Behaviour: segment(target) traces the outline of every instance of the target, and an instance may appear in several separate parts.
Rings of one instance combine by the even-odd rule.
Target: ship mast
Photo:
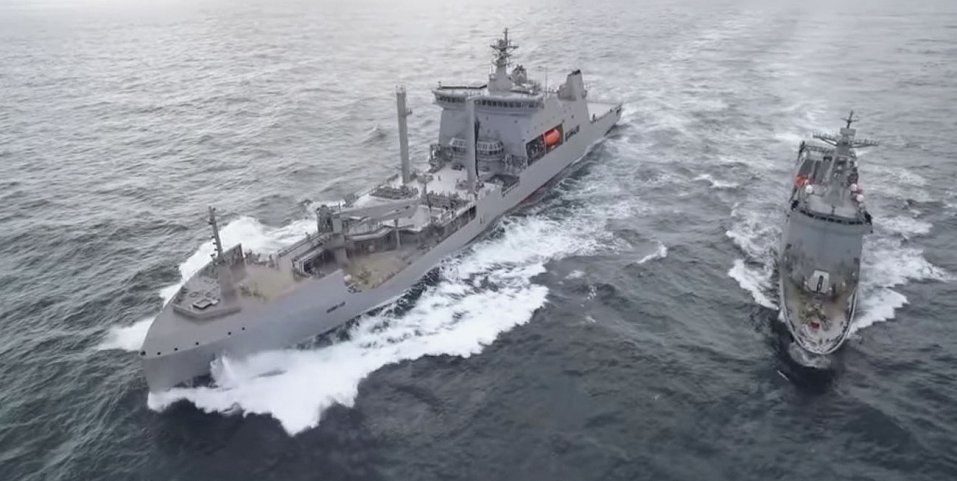
[[[400,85],[396,90],[397,111],[400,149],[401,167],[401,174],[402,184],[408,184],[411,180],[412,176],[411,165],[409,154],[407,124],[407,117],[412,114],[412,110],[406,107],[406,89]]]
[[[212,263],[214,267],[220,289],[220,296],[224,299],[231,299],[236,295],[232,272],[232,260],[228,262],[225,258],[217,221],[215,208],[210,206],[208,222],[212,229],[212,238],[217,252],[211,255],[213,259]]]
[[[838,197],[850,194],[844,190],[848,183],[854,183],[857,176],[856,157],[854,149],[879,145],[876,141],[865,139],[855,139],[856,130],[851,126],[860,118],[855,118],[853,109],[848,116],[842,119],[846,122],[845,127],[841,128],[838,135],[827,133],[815,133],[813,137],[835,148],[832,155],[825,155],[823,164],[825,181],[827,191],[826,196],[833,203],[838,202]]]
[[[475,101],[473,97],[466,100],[466,115],[467,119],[466,136],[466,153],[465,168],[467,172],[467,185],[469,193],[474,193],[477,182],[477,171],[476,150],[477,134],[475,112]]]
[[[842,119],[846,122],[846,126],[840,129],[839,135],[827,133],[815,133],[813,137],[837,148],[837,155],[848,155],[851,149],[870,147],[878,145],[878,142],[870,139],[855,139],[856,130],[851,127],[853,122],[859,121],[859,118],[854,118],[854,112],[852,109],[847,117]]]
[[[208,222],[212,229],[212,237],[216,251],[212,256],[215,261],[220,261],[223,259],[224,253],[220,236],[218,225],[216,218],[216,211],[214,207],[210,206],[208,210],[209,215]]]
[[[853,122],[859,119],[854,119],[854,112],[855,111],[851,110],[848,116],[849,117],[842,119],[846,121],[846,128],[850,129]]]
[[[519,47],[508,39],[508,28],[504,29],[503,38],[498,40],[490,46],[496,54],[492,63],[495,68],[489,83],[489,90],[502,92],[511,90],[513,83],[507,72],[507,68],[510,64],[511,52]]]

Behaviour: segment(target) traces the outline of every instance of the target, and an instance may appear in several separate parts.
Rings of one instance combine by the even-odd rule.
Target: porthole
[[[145,351],[141,351],[140,354],[141,356],[145,356],[146,354],[146,352]]]
[[[173,351],[178,351],[178,347],[173,349],[175,350]]]
[[[231,334],[231,330],[230,332],[229,330],[227,334],[230,336],[231,336],[232,332]]]
[[[198,346],[201,344],[199,342],[195,342],[195,345]]]

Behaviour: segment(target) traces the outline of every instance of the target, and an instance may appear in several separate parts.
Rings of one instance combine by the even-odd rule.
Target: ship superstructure
[[[872,232],[872,219],[865,206],[855,149],[877,145],[874,141],[855,138],[853,110],[838,135],[820,133],[813,136],[816,141],[801,143],[794,170],[792,187],[778,260],[780,297],[782,315],[797,345],[805,351],[815,355],[829,354],[839,348],[847,337],[854,317],[859,295],[861,263],[864,235]]]
[[[342,203],[316,208],[316,232],[270,256],[244,252],[240,244],[226,250],[220,241],[215,209],[208,212],[216,250],[212,261],[189,279],[152,323],[140,354],[151,391],[164,390],[207,373],[213,360],[219,356],[241,357],[260,351],[285,347],[337,328],[357,316],[395,300],[447,256],[455,252],[491,226],[493,222],[582,157],[593,143],[601,139],[621,118],[622,105],[590,101],[579,69],[571,72],[557,88],[549,90],[529,78],[522,65],[510,66],[514,48],[506,30],[504,36],[491,45],[494,52],[493,69],[487,81],[479,84],[441,85],[433,89],[434,103],[442,109],[437,142],[431,145],[427,170],[413,170],[408,149],[406,91],[400,87],[396,93],[401,166],[399,173],[373,188],[346,197]]]

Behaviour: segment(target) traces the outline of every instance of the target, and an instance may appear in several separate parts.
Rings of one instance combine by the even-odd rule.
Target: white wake
[[[101,341],[96,347],[97,350],[113,350],[136,351],[140,350],[149,328],[152,322],[153,318],[146,318],[129,325],[111,326]]]
[[[663,259],[667,257],[668,249],[666,245],[660,242],[659,242],[655,251],[643,257],[636,263],[640,265],[653,260]]]
[[[727,275],[736,281],[740,287],[748,292],[757,304],[770,309],[778,309],[775,291],[772,282],[774,263],[774,242],[781,235],[777,224],[781,219],[775,219],[773,215],[761,215],[754,211],[743,208],[739,205],[735,205],[731,212],[732,226],[724,233],[746,256],[752,262],[748,262],[743,258],[735,259]]]
[[[880,237],[865,242],[865,255],[862,270],[862,277],[860,313],[851,328],[852,333],[878,322],[892,319],[896,310],[908,303],[907,297],[893,289],[912,281],[948,281],[954,279],[951,275],[927,261],[923,256],[923,251],[915,247],[904,246],[900,240],[893,237]],[[877,220],[880,227],[881,221]]]
[[[732,189],[736,188],[741,185],[735,182],[734,182],[717,179],[709,174],[702,174],[697,176],[692,180],[697,181],[705,181],[710,184],[712,188],[720,190],[725,189]]]

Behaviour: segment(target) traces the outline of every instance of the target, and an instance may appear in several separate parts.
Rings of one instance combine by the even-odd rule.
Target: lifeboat
[[[547,131],[544,135],[545,144],[547,148],[553,148],[561,143],[561,133],[558,128]]]

